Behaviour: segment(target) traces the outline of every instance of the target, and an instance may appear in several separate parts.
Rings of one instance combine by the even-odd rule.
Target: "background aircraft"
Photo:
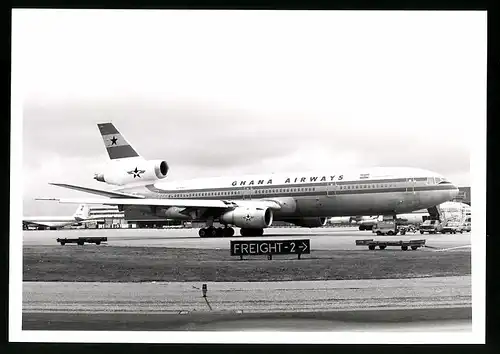
[[[80,204],[75,212],[72,216],[43,216],[27,217],[23,217],[23,229],[27,229],[30,227],[35,227],[39,229],[49,229],[54,230],[69,225],[80,226],[82,223],[93,220],[89,218],[90,212],[89,206],[84,204]]]
[[[437,206],[443,220],[454,221],[462,223],[466,222],[468,216],[470,219],[471,208],[468,204],[450,201],[441,204]],[[410,224],[415,225],[419,225],[424,221],[430,218],[430,213],[426,210],[418,210],[414,212],[396,215],[396,220],[398,224],[403,225]],[[357,222],[360,230],[371,230],[377,222],[383,219],[383,216],[375,216]]]

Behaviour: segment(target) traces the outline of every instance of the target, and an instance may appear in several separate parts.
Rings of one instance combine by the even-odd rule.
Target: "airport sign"
[[[254,240],[230,241],[230,248],[231,256],[259,255],[296,254],[310,254],[310,239],[299,239],[297,240]]]

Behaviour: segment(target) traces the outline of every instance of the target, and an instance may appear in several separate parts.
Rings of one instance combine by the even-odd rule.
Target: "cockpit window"
[[[441,177],[437,177],[435,178],[436,182],[434,183],[439,184],[451,184],[451,182],[447,181],[445,178]]]

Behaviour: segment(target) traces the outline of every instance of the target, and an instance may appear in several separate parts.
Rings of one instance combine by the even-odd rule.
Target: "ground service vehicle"
[[[61,245],[65,245],[67,243],[76,243],[79,245],[84,245],[84,243],[95,243],[95,244],[100,246],[101,242],[105,242],[107,241],[107,237],[80,237],[78,238],[72,238],[74,239],[68,238],[63,238],[65,239],[58,238],[57,240]]]
[[[456,234],[457,232],[462,233],[463,233],[464,225],[459,222],[449,222],[441,229],[441,233],[445,234],[446,233]]]
[[[420,226],[420,233],[423,234],[426,232],[430,233],[428,234],[434,234],[442,231],[443,226],[442,223],[438,220],[425,220]]]
[[[385,221],[381,221],[377,222],[377,224],[373,226],[372,232],[377,234],[378,235],[396,235],[400,232],[403,236],[406,232],[406,228],[399,228],[393,220],[383,220]]]
[[[392,240],[384,241],[375,241],[372,239],[365,240],[356,240],[356,246],[368,245],[369,250],[374,250],[378,246],[380,250],[384,250],[387,246],[395,246],[400,247],[404,251],[408,250],[409,246],[412,250],[416,250],[420,247],[424,247],[426,241],[425,239],[421,240],[399,241],[390,241]]]

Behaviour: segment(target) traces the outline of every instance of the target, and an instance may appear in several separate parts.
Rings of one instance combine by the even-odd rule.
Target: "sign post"
[[[238,241],[240,240],[230,241],[230,250],[231,256],[239,256],[242,260],[244,255],[267,255],[269,260],[272,260],[272,255],[297,254],[299,260],[302,254],[310,254],[310,239],[299,239],[297,240],[252,240]]]

